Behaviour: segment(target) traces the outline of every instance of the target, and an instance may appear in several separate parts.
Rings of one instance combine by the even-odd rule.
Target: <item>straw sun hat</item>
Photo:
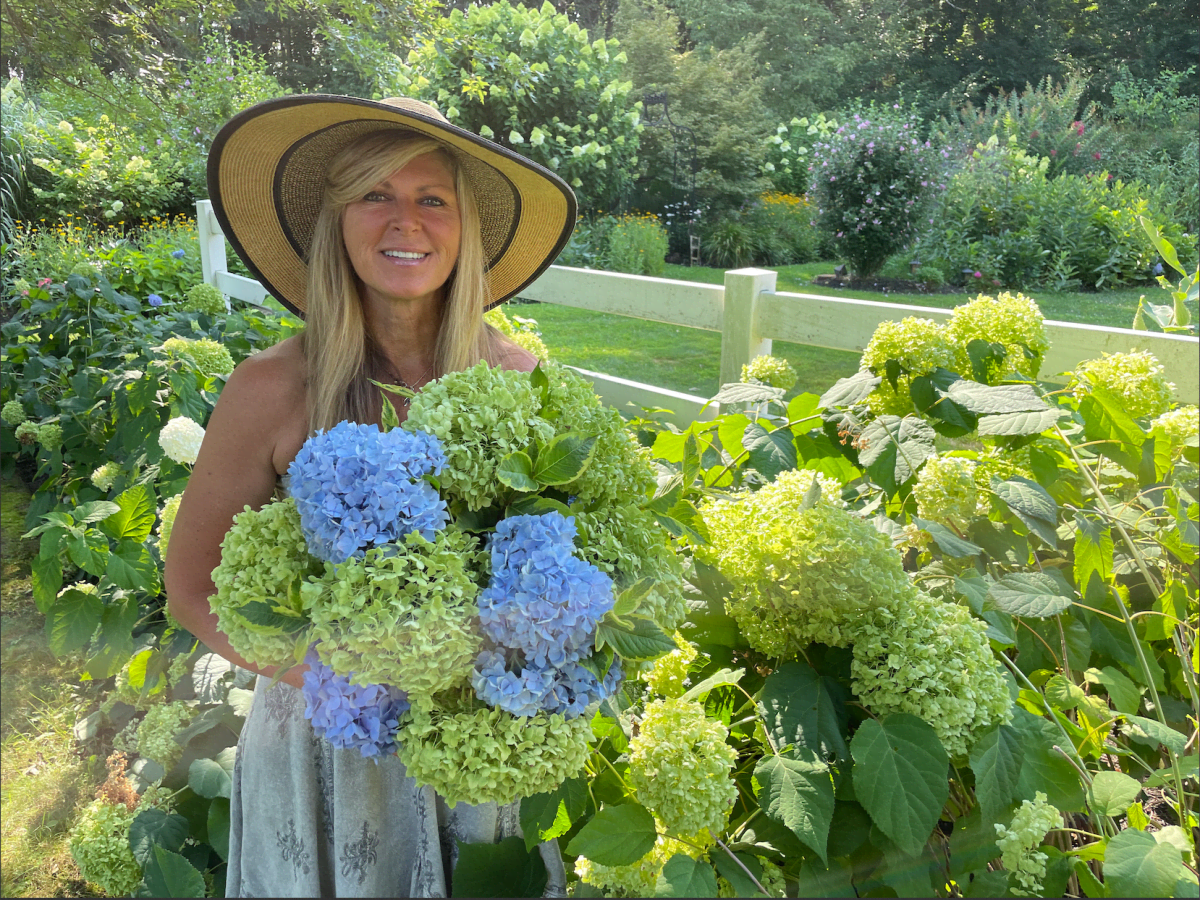
[[[322,201],[324,178],[330,161],[350,140],[381,130],[405,130],[437,139],[460,162],[474,189],[493,305],[513,296],[545,270],[567,242],[575,221],[577,206],[572,189],[556,174],[508,149],[454,125],[433,107],[407,97],[373,101],[349,97],[317,94],[282,97],[256,105],[233,117],[216,136],[208,160],[208,187],[215,214],[232,246],[258,280],[284,305],[300,315],[304,314],[307,272],[306,257]]]

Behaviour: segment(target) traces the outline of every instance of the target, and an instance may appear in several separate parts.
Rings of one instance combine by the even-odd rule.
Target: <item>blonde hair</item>
[[[307,409],[310,429],[327,429],[344,420],[379,423],[382,397],[369,379],[380,379],[386,363],[367,330],[354,270],[342,239],[342,217],[346,207],[420,155],[437,152],[453,173],[462,224],[458,261],[445,287],[432,376],[467,368],[483,359],[496,366],[502,353],[499,335],[482,321],[490,297],[478,213],[471,184],[455,157],[438,141],[406,131],[392,130],[372,133],[351,142],[330,162],[322,203],[309,252],[306,303],[306,326],[302,339],[307,371]]]

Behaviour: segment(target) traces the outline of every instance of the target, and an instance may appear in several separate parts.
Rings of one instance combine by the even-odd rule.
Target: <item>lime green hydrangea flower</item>
[[[71,832],[70,850],[84,880],[101,887],[109,897],[131,897],[142,881],[142,871],[135,859],[129,844],[129,828],[140,809],[129,810],[123,804],[112,804],[98,798],[83,809]]]
[[[964,532],[977,511],[978,495],[974,478],[976,465],[975,461],[965,458],[940,455],[929,459],[920,470],[913,491],[919,516],[924,519],[950,525],[960,532]]]
[[[995,297],[980,295],[968,303],[954,308],[946,328],[947,334],[955,346],[957,361],[954,367],[962,374],[969,377],[972,370],[967,348],[970,342],[977,339],[1004,345],[1006,358],[998,370],[989,373],[990,378],[1001,376],[1012,370],[1029,379],[1036,378],[1049,344],[1044,325],[1044,318],[1035,300],[1019,293],[1015,294],[1005,291]]]
[[[162,350],[171,359],[189,359],[201,373],[208,375],[228,375],[234,370],[234,362],[228,350],[218,342],[207,338],[191,339],[172,337],[163,342]]]
[[[995,828],[1003,865],[1011,874],[1013,892],[1027,896],[1040,896],[1042,892],[1042,881],[1046,874],[1048,855],[1036,850],[1049,831],[1061,826],[1061,813],[1049,802],[1046,794],[1038,791],[1033,801],[1026,799],[1015,813],[1009,827],[997,822]]]
[[[655,844],[640,860],[626,866],[606,866],[592,861],[583,856],[577,857],[574,867],[575,872],[583,883],[603,889],[606,896],[639,898],[655,896],[658,878],[667,862],[675,855],[682,854],[695,859],[716,842],[707,830],[699,834],[681,835],[682,841],[663,834],[667,829],[662,823],[656,821],[658,833]]]
[[[1175,385],[1165,379],[1163,365],[1148,350],[1128,353],[1105,354],[1100,358],[1082,362],[1073,372],[1070,386],[1077,398],[1081,399],[1095,389],[1100,389],[1116,397],[1125,411],[1135,418],[1160,416],[1171,407]]]
[[[678,834],[695,833],[705,830],[719,832],[726,822],[737,792],[737,786],[729,776],[738,754],[726,741],[729,731],[722,722],[707,718],[702,704],[680,698],[651,701],[642,716],[639,730],[629,744],[629,778],[639,801],[663,822],[669,832]]]
[[[555,790],[566,779],[579,775],[589,754],[590,720],[584,715],[567,721],[562,715],[541,713],[531,717],[515,717],[501,710],[489,708],[455,711],[439,708],[436,712],[413,707],[402,720],[397,753],[409,776],[422,784],[430,784],[452,807],[459,802],[474,804],[492,801],[502,805],[533,794]]]
[[[537,415],[540,403],[527,374],[488,366],[485,361],[469,369],[449,373],[425,386],[412,400],[404,429],[425,431],[441,439],[448,459],[439,477],[442,488],[451,498],[463,501],[470,510],[479,510],[491,505],[506,488],[495,478],[498,460],[515,451],[528,452],[536,440],[547,440],[553,436],[555,428]]]
[[[467,684],[482,643],[476,625],[478,587],[471,573],[486,569],[487,559],[474,536],[450,528],[437,532],[432,543],[414,531],[403,540],[367,550],[363,557],[353,557],[340,564],[325,563],[325,575],[301,586],[302,601],[313,622],[312,634],[323,662],[358,685],[385,684],[403,689],[414,706],[429,702],[432,694]]]
[[[305,578],[321,576],[324,564],[309,555],[294,499],[270,502],[258,511],[247,508],[234,517],[233,524],[222,542],[221,564],[213,571],[213,580],[218,592],[210,598],[210,605],[218,617],[219,629],[228,637],[233,648],[246,659],[261,666],[294,664],[295,634],[285,634],[247,621],[239,612],[246,604],[258,602],[287,607],[299,616],[293,600]]]
[[[867,401],[876,414],[904,415],[914,410],[909,391],[912,377],[929,374],[939,367],[950,369],[955,366],[955,349],[945,328],[933,320],[908,316],[899,322],[883,322],[877,327],[861,357],[860,368],[885,377]],[[907,373],[899,376],[894,389],[886,377],[886,362],[895,359]]]
[[[205,283],[194,286],[187,291],[182,308],[189,311],[204,313],[212,316],[224,314],[227,310],[224,296],[215,286]]]
[[[986,624],[975,618],[962,606],[937,600],[912,588],[902,602],[876,610],[856,623],[853,630],[851,674],[853,691],[868,710],[881,717],[900,712],[913,714],[931,724],[951,758],[966,756],[976,738],[994,724],[1009,722],[1013,703],[986,636]]]
[[[56,423],[48,423],[38,426],[37,433],[37,439],[44,449],[52,452],[59,449],[62,445],[63,435],[62,427]]]
[[[801,481],[772,490],[774,485],[731,499],[706,504],[701,511],[710,533],[710,543],[696,548],[696,557],[718,568],[734,586],[726,606],[752,647],[773,658],[792,656],[813,641],[846,647],[856,619],[875,607],[892,605],[911,588],[893,544],[871,525],[823,499],[810,509],[802,509]]]
[[[31,445],[37,442],[39,430],[38,424],[30,420],[26,420],[16,425],[15,435],[19,443],[23,445]]]
[[[686,690],[688,682],[688,668],[697,657],[698,653],[696,646],[687,641],[679,632],[675,632],[674,637],[677,648],[654,662],[653,666],[646,676],[646,682],[652,691],[666,698],[680,697]]]
[[[790,390],[795,386],[798,376],[794,369],[787,360],[769,355],[759,355],[743,366],[740,380],[744,383],[759,383],[785,390]]]
[[[191,721],[195,712],[185,701],[173,701],[153,706],[146,712],[137,732],[137,742],[138,752],[145,757],[159,763],[168,773],[182,756],[183,748],[174,738]]]
[[[1160,436],[1168,441],[1173,448],[1180,448],[1200,435],[1200,409],[1195,405],[1185,405],[1163,413],[1151,422],[1151,432],[1156,436]]]
[[[9,425],[16,426],[26,421],[28,417],[21,402],[17,400],[11,400],[5,403],[0,413],[0,420]]]
[[[538,359],[544,361],[550,358],[549,352],[537,329],[537,321],[515,316],[510,320],[501,307],[495,307],[483,315],[485,322],[493,327],[513,343],[530,353]]]
[[[120,465],[113,461],[109,461],[98,467],[93,471],[90,477],[91,483],[98,489],[107,493],[111,489],[116,479],[121,473]]]
[[[183,495],[179,493],[166,500],[160,513],[159,535],[157,545],[161,559],[165,560],[174,523]]]

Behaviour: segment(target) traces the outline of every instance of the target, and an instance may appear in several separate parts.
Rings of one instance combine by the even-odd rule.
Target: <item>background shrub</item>
[[[619,272],[657,276],[663,275],[668,244],[667,232],[656,216],[645,213],[624,215],[615,219],[607,234],[606,268]]]

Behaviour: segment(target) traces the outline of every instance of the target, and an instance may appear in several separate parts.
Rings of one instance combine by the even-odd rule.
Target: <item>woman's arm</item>
[[[280,465],[285,467],[303,440],[305,429],[303,369],[297,342],[290,341],[245,360],[231,376],[211,416],[206,433],[174,523],[166,559],[165,578],[169,610],[178,622],[209,648],[235,664],[271,676],[276,670],[252,665],[235,652],[217,625],[217,616],[211,612],[208,598],[216,592],[211,575],[221,559],[220,545],[232,523],[233,517],[247,506],[258,510],[272,498]],[[282,679],[295,686],[302,686],[302,669],[296,668]]]

